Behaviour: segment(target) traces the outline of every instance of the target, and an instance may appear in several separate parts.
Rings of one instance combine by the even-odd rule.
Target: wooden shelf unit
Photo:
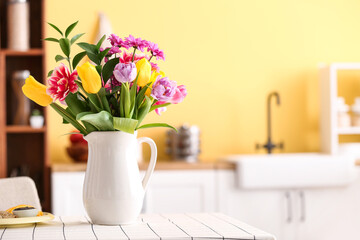
[[[14,110],[17,106],[17,102],[11,85],[11,79],[13,71],[22,70],[29,70],[34,77],[40,82],[45,82],[46,73],[45,64],[45,49],[43,43],[45,23],[44,6],[45,0],[34,0],[28,1],[30,14],[30,49],[26,51],[15,51],[7,48],[7,0],[0,0],[0,178],[9,177],[18,171],[28,174],[35,182],[41,202],[44,211],[51,211],[50,186],[50,163],[48,153],[46,108],[42,108],[31,101],[31,110],[36,108],[43,112],[45,119],[45,124],[43,128],[37,129],[32,128],[28,125],[13,125]]]

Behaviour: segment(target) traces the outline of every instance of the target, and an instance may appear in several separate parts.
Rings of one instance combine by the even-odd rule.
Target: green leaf
[[[106,92],[105,88],[101,88],[98,93],[99,96],[101,100],[103,108],[110,113],[111,113],[111,110],[109,106],[109,103],[106,97]]]
[[[146,90],[148,89],[151,84],[152,83],[149,83],[143,87],[139,92],[137,95],[136,100],[136,105],[140,107],[144,99]]]
[[[56,63],[57,62],[65,59],[68,59],[60,55],[56,55],[55,58]]]
[[[82,112],[88,111],[87,110],[86,104],[82,101],[78,99],[77,94],[78,93],[73,93],[69,92],[69,93],[65,99],[65,101],[68,106],[74,115],[76,115]]]
[[[118,113],[118,111],[117,111],[119,108],[118,103],[115,97],[111,97],[109,101],[109,104],[113,105],[112,106],[112,112],[111,112],[113,116],[119,116]]]
[[[47,75],[47,77],[50,77],[52,75],[53,71],[54,70],[50,70]]]
[[[60,115],[68,122],[70,123],[83,134],[85,135],[88,134],[88,133],[84,127],[70,114],[64,109],[56,103],[51,103],[50,106]]]
[[[149,111],[151,107],[152,102],[150,98],[146,96],[145,95],[145,100],[140,107],[137,115],[138,123],[137,127],[138,127],[145,117],[149,112]]]
[[[104,51],[100,52],[101,53],[98,55],[101,62],[103,59],[107,54],[110,50],[110,48],[106,48]]]
[[[102,64],[101,63],[101,62],[97,54],[94,54],[90,52],[87,52],[87,55],[91,61],[98,65]]]
[[[64,110],[67,112],[73,117],[74,117],[74,116],[70,109],[68,107]],[[63,118],[63,122],[61,123],[65,124],[69,124],[70,123]]]
[[[78,46],[87,52],[94,53],[92,54],[97,54],[98,52],[98,51],[95,45],[84,42],[80,42],[82,43],[77,43]]]
[[[100,49],[101,45],[105,39],[106,37],[106,35],[103,35],[102,37],[98,42],[96,46],[98,50]]]
[[[114,131],[113,120],[113,118],[111,114],[105,111],[101,111],[101,112],[93,114],[89,114],[85,115],[80,118],[78,118],[82,121],[87,122],[94,126],[95,127],[100,131]]]
[[[77,93],[71,93],[71,91],[65,99],[65,101],[72,113],[76,116],[76,120],[80,120],[78,118],[79,113],[80,114],[88,111],[88,106],[87,108],[86,102],[79,100]],[[85,122],[83,122],[83,124],[85,127],[88,133],[98,130],[97,129],[89,123]]]
[[[85,51],[78,53],[73,59],[72,63],[73,69],[76,69],[76,67],[83,57],[86,56],[86,51]]]
[[[68,36],[78,23],[78,21],[75,22],[68,27],[65,32],[65,36],[67,39]]]
[[[102,65],[100,64],[95,67],[99,75],[101,76],[102,69]]]
[[[105,63],[104,67],[103,68],[102,73],[103,81],[106,82],[110,78],[113,73],[115,66],[119,63],[119,59],[117,58],[113,58],[115,59],[112,59]]]
[[[81,34],[77,34],[71,38],[70,43],[71,45],[76,42],[79,38],[85,34],[86,33],[79,33]]]
[[[176,131],[177,133],[177,129],[174,127],[168,124],[164,123],[152,123],[150,124],[146,124],[139,127],[136,129],[143,129],[147,128],[160,127],[165,127],[170,128]]]
[[[113,124],[115,129],[132,134],[133,134],[137,125],[138,121],[133,119],[127,118],[125,118],[113,117]]]
[[[48,22],[48,24],[61,34],[63,37],[63,34],[61,30],[53,24]]]
[[[46,38],[43,40],[48,41],[57,42],[58,44],[59,40],[55,38]]]
[[[76,120],[79,120],[83,117],[90,114],[95,114],[92,112],[81,112],[76,115]]]
[[[123,85],[121,86],[120,97],[119,105],[120,109],[119,107],[120,111],[120,117],[125,117],[124,103],[125,101],[125,94],[123,90]]]
[[[61,49],[65,55],[65,56],[69,57],[70,53],[70,44],[69,39],[63,38],[62,37],[59,41],[59,42]]]
[[[139,74],[139,72],[135,80],[134,81],[132,86],[130,90],[130,104],[131,102],[130,111],[130,117],[134,118],[133,117],[133,116],[136,104],[136,99],[137,85],[137,81]],[[136,113],[135,115],[137,115]]]
[[[103,109],[102,110],[102,105],[98,97],[96,94],[92,94],[86,93],[90,102],[93,106],[97,112],[101,112]]]
[[[171,103],[164,103],[166,104],[152,105],[149,112],[153,111],[154,110],[161,107],[165,107],[171,105]]]

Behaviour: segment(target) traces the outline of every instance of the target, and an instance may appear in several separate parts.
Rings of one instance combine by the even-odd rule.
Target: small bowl
[[[25,217],[33,217],[37,216],[38,212],[38,210],[34,208],[30,208],[32,209],[17,210],[16,208],[13,212],[13,213],[15,216],[20,218]]]

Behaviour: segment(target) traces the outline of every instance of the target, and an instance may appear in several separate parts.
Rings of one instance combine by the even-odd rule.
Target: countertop
[[[235,164],[228,162],[201,162],[191,163],[180,161],[159,161],[156,165],[155,170],[199,170],[224,169],[235,170]],[[77,172],[86,170],[86,163],[60,163],[58,164],[52,164],[51,168],[53,172]],[[148,166],[148,162],[143,162],[139,164],[140,170],[146,170]]]
[[[213,162],[202,162],[190,163],[182,161],[158,161],[155,168],[157,170],[201,170],[222,169],[235,170],[235,163],[227,162],[223,161]],[[53,172],[71,172],[86,171],[86,163],[77,163],[62,163],[52,164],[51,168]],[[148,166],[148,162],[143,162],[139,164],[140,170],[146,170]],[[360,159],[355,161],[355,165],[360,167]]]

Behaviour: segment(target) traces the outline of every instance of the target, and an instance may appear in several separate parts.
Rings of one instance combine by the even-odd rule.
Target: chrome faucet
[[[268,154],[271,154],[273,149],[276,148],[284,149],[283,148],[283,143],[276,144],[272,142],[271,120],[271,100],[273,96],[276,97],[277,105],[280,105],[280,97],[278,93],[277,92],[273,92],[269,94],[267,98],[267,141],[264,145],[258,144],[256,144],[256,149],[264,148],[267,149]]]

